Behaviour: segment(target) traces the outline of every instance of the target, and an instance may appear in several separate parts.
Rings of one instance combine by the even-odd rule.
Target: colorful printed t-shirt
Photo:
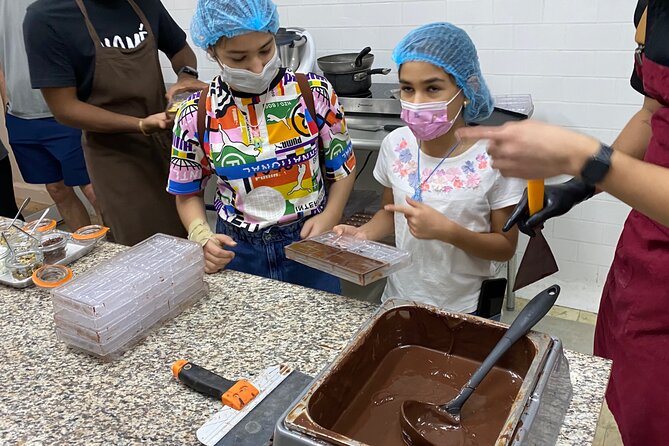
[[[375,178],[384,186],[392,189],[395,204],[406,205],[406,196],[413,197],[416,185],[422,184],[422,201],[469,230],[480,233],[491,232],[490,211],[518,204],[525,186],[522,180],[505,178],[491,167],[491,161],[486,151],[487,141],[479,141],[462,154],[447,159],[432,173],[442,159],[420,153],[421,173],[417,172],[417,156],[419,148],[415,137],[407,126],[394,131],[384,139],[374,172]],[[476,311],[482,280],[495,276],[496,263],[473,256],[454,246],[437,240],[420,240],[412,237],[405,216],[395,212],[394,221],[397,246],[412,253],[412,262],[410,266],[390,275],[382,299],[396,297],[430,304],[453,311],[470,313]]]
[[[206,120],[202,148],[198,140],[197,127],[197,110],[200,93],[195,93],[180,107],[174,128],[168,192],[177,195],[193,194],[204,190],[208,178],[215,173],[218,177],[218,187],[215,204],[219,216],[233,225],[252,231],[320,213],[325,205],[325,182],[319,159],[319,137],[325,159],[325,179],[336,181],[344,178],[355,168],[355,159],[341,106],[333,89],[326,79],[311,72],[307,75],[314,99],[316,116],[312,117],[308,111],[294,74],[286,69],[277,76],[269,93],[258,96],[232,94],[227,84],[217,76],[211,82],[206,102]]]

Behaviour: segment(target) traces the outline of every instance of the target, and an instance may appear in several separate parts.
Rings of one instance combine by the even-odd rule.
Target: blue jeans
[[[291,243],[300,240],[300,233],[305,220],[280,225],[276,225],[254,232],[239,228],[217,217],[216,232],[230,236],[238,245],[229,249],[236,253],[233,260],[226,268],[324,291],[336,294],[341,294],[341,288],[339,278],[286,258],[284,248]]]

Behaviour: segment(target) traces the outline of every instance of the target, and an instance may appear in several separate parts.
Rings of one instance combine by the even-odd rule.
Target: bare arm
[[[654,112],[658,110],[661,106],[656,100],[645,97],[642,107],[628,122],[614,142],[612,146],[615,150],[626,154],[638,159],[643,159],[651,137],[651,132],[650,121]]]
[[[669,169],[642,161],[626,154],[614,151],[611,160],[611,167],[603,182],[597,184],[598,188],[611,194],[645,215],[665,226],[669,227]],[[579,175],[582,168],[585,164],[599,149],[599,143],[593,140],[590,144],[584,144],[578,147],[568,166],[568,174]]]
[[[450,231],[445,227],[440,240],[453,245],[473,256],[488,260],[501,261],[506,261],[513,257],[517,246],[518,230],[515,226],[510,230],[506,232],[502,231],[503,226],[510,216],[514,206],[510,206],[502,209],[491,211],[491,232],[487,233],[480,233],[472,231],[454,223]]]
[[[204,193],[192,195],[176,195],[176,207],[182,223],[185,228],[188,229],[193,221],[199,218],[205,221],[207,221],[203,197]]]
[[[418,239],[433,240],[439,240],[453,245],[471,255],[489,260],[504,261],[509,259],[514,255],[517,242],[518,231],[516,227],[505,233],[502,229],[514,207],[510,206],[499,210],[491,211],[491,233],[480,233],[469,230],[460,225],[430,206],[407,197],[407,206],[389,205],[385,206],[386,211],[399,212],[405,215],[411,234]]]
[[[354,185],[355,179],[355,171],[352,171],[347,177],[339,181],[330,184],[328,195],[328,201],[324,211],[332,215],[338,221],[341,219],[344,209]]]
[[[62,87],[60,88],[41,88],[42,93],[51,111],[59,122],[67,126],[100,133],[141,133],[140,121],[143,121],[144,131],[148,133],[163,129],[169,128],[171,122],[165,113],[160,113],[143,118],[135,117],[112,112],[79,100],[77,96],[75,87]]]
[[[6,113],[7,112],[8,100],[7,92],[6,87],[6,82],[5,80],[3,67],[0,64],[0,99],[2,102],[3,107],[3,111]]]
[[[177,82],[167,91],[166,96],[169,101],[174,94],[185,91],[194,91],[201,90],[206,87],[205,83],[198,80],[194,77],[185,73],[183,73],[178,76]],[[175,73],[185,66],[197,68],[197,59],[195,54],[189,45],[187,43],[182,49],[173,56],[170,60],[173,69]]]
[[[644,158],[646,151],[652,135],[651,127],[650,123],[653,113],[661,107],[661,104],[655,100],[648,97],[644,97],[644,101],[640,110],[634,115],[630,119],[618,136],[611,147],[618,151],[640,160]],[[602,192],[601,188],[597,188],[596,193]]]
[[[225,248],[233,247],[237,244],[231,238],[226,235],[220,234],[214,234],[208,226],[204,204],[203,192],[198,194],[185,196],[176,196],[176,206],[183,225],[189,230],[189,239],[202,245],[205,259],[205,272],[210,273],[214,273],[226,267],[234,258],[234,252]]]
[[[364,234],[364,238],[371,240],[380,240],[394,233],[394,217],[393,213],[381,208],[370,221],[360,227],[359,230]],[[394,196],[391,188],[385,187],[383,192],[382,203],[383,206],[389,205],[394,203]]]
[[[300,233],[301,238],[307,238],[319,235],[332,229],[341,220],[344,208],[347,202],[355,181],[355,169],[345,178],[330,184],[327,200],[326,208],[319,214],[307,219]]]
[[[559,127],[537,121],[530,120],[522,122],[507,124],[501,127],[475,127],[458,130],[459,136],[464,139],[486,139],[490,141],[488,151],[493,159],[493,166],[501,171],[504,176],[529,179],[553,177],[562,174],[578,176],[586,162],[599,150],[600,143],[594,138]],[[659,223],[669,227],[669,169],[641,161],[621,151],[614,151],[611,161],[611,167],[603,182],[596,185],[601,189],[611,194]]]

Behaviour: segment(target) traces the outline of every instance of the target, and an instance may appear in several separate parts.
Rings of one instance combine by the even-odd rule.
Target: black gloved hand
[[[541,226],[550,218],[565,214],[577,204],[593,196],[595,192],[595,187],[587,185],[579,179],[574,178],[564,183],[556,185],[546,185],[544,195],[544,206],[542,210],[530,217],[529,212],[527,193],[526,188],[521,199],[517,205],[503,228],[505,232],[509,230],[517,224],[520,231],[530,236],[536,236],[534,228]]]

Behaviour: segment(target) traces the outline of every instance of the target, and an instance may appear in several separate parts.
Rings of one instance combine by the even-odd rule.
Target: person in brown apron
[[[89,38],[94,44],[94,69],[90,93],[84,102],[92,106],[90,112],[113,115],[109,128],[98,124],[92,125],[80,121],[68,123],[84,129],[84,151],[90,175],[94,184],[105,224],[111,227],[115,242],[132,245],[156,233],[164,233],[182,237],[186,234],[177,214],[174,198],[164,190],[169,168],[171,137],[171,122],[164,112],[166,108],[166,92],[159,61],[157,40],[151,22],[133,0],[126,0],[140,21],[141,43],[132,46],[131,37],[126,45],[122,39],[119,46],[102,45],[104,40],[98,34],[83,0],[60,1],[70,12],[75,1],[86,28]],[[29,54],[37,45],[33,35],[42,31],[34,24],[39,22],[39,13],[54,7],[38,1],[29,8],[24,29]],[[43,92],[56,118],[67,122],[73,119],[63,105],[61,89],[45,88]],[[195,65],[195,56],[186,43],[184,49],[193,57],[188,57],[189,65]],[[40,75],[33,70],[34,60],[30,60],[32,83]],[[200,88],[200,83],[191,78],[190,90]],[[90,6],[96,2],[86,1]],[[123,115],[120,121],[117,115]]]
[[[552,216],[560,215],[595,192],[595,186],[619,198],[634,208],[627,218],[602,295],[595,334],[594,354],[613,360],[612,371],[606,397],[608,405],[615,418],[625,446],[669,445],[669,385],[669,289],[666,284],[669,273],[669,1],[643,0],[638,3],[635,19],[638,45],[631,85],[645,96],[643,107],[630,121],[613,145],[615,152],[591,138],[549,125],[533,122],[496,130],[485,127],[460,133],[463,138],[489,137],[493,142],[491,153],[498,167],[505,175],[535,178],[551,177],[562,173],[579,176],[580,187],[573,183],[547,187],[547,212],[528,219],[522,203],[515,219],[522,230],[536,226]]]

